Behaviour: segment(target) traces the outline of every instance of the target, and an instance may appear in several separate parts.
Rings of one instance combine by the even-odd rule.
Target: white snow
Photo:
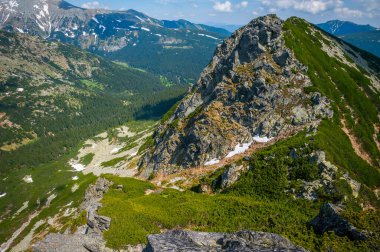
[[[135,17],[141,21],[141,22],[145,22],[145,20],[140,17],[136,15]]]
[[[72,29],[74,30],[78,30],[79,28],[77,24],[74,24],[73,28]]]
[[[230,158],[238,154],[245,153],[243,152],[247,151],[252,144],[254,142],[250,142],[250,143],[237,144],[235,147],[235,149],[229,153],[228,154],[226,157],[226,158]]]
[[[17,88],[16,91],[19,92],[23,92],[24,90],[24,88]]]
[[[115,153],[119,152],[120,148],[115,148],[109,153],[112,154],[117,154]]]
[[[133,157],[137,156],[138,152],[135,152],[129,155],[132,157]]]
[[[9,1],[9,5],[13,10],[14,7],[18,7],[19,5],[17,1],[11,0],[13,1]]]
[[[144,27],[140,28],[145,31],[151,32],[150,31],[150,29]]]
[[[204,163],[205,166],[210,166],[216,164],[217,164],[221,161],[219,160],[215,158],[216,159],[213,159]]]
[[[69,161],[69,165],[76,171],[79,172],[85,170],[85,166],[81,164],[76,162],[76,161],[72,159],[72,160]]]
[[[21,179],[25,181],[24,182],[29,184],[34,182],[33,181],[32,175],[27,175]]]
[[[135,43],[133,44],[134,48],[137,44]]]
[[[155,34],[156,36],[161,37],[163,36],[160,34]]]
[[[103,30],[103,32],[102,30],[103,34],[106,29],[106,27],[102,25],[99,25],[99,28]]]
[[[33,180],[31,175],[26,175],[23,179],[24,182],[29,183],[33,183]]]
[[[6,196],[8,194],[6,193],[2,193],[1,195],[0,193],[0,198],[2,198]]]
[[[207,37],[213,39],[218,40],[218,38],[208,35],[199,33],[198,35],[200,36]]]
[[[120,23],[123,21],[119,20],[115,20]]]
[[[99,24],[99,22],[97,18],[95,17],[93,17],[92,20]]]
[[[16,30],[21,33],[23,33],[25,32],[21,29],[16,27]]]
[[[139,27],[133,26],[129,26],[130,28],[135,29],[139,29]]]
[[[75,181],[79,179],[79,177],[77,176],[75,176],[71,178],[73,179],[71,180]]]
[[[256,142],[261,143],[266,143],[272,140],[273,138],[264,137],[260,137],[259,135],[256,136],[252,139]]]

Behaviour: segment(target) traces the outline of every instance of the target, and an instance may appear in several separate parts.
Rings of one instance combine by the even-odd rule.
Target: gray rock
[[[269,15],[254,20],[237,31],[221,45],[217,49],[211,63],[204,70],[199,80],[180,103],[171,118],[166,122],[159,126],[155,134],[155,145],[145,153],[140,161],[139,166],[143,176],[149,177],[150,173],[174,173],[179,169],[200,166],[213,159],[222,159],[239,144],[251,142],[256,135],[272,137],[294,133],[312,125],[317,126],[322,118],[331,117],[332,113],[330,101],[318,93],[305,94],[304,88],[312,85],[311,80],[304,74],[307,69],[294,56],[291,50],[286,47],[282,32],[283,21],[275,16]]]
[[[148,237],[148,244],[145,252],[191,251],[203,252],[216,251],[242,252],[255,251],[265,252],[266,251],[297,251],[302,252],[306,250],[291,243],[290,241],[283,237],[275,234],[260,232],[246,231],[242,231],[230,234],[226,233],[211,233],[197,232],[182,230],[173,230],[162,234],[150,235]]]
[[[322,234],[329,231],[334,231],[336,235],[341,236],[346,236],[353,240],[365,240],[369,238],[366,232],[360,231],[340,215],[340,212],[342,209],[335,205],[329,203],[321,206],[320,212],[318,216],[312,220],[311,224],[316,232]]]
[[[233,164],[225,170],[222,175],[220,179],[220,189],[225,189],[229,187],[239,180],[242,174],[243,174],[249,170],[249,166],[247,164],[239,165]]]

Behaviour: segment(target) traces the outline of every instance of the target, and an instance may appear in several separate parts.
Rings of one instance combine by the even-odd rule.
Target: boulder
[[[252,252],[258,251],[263,252],[268,251],[285,251],[304,252],[306,250],[293,244],[287,239],[278,235],[270,233],[247,231],[241,231],[234,233],[212,233],[198,232],[183,230],[173,230],[162,234],[148,235],[148,245],[144,251],[147,252],[191,251],[202,252],[214,251],[245,252],[251,251]]]
[[[341,236],[346,236],[353,240],[364,240],[368,239],[366,232],[360,231],[340,215],[341,208],[333,204],[329,203],[321,206],[320,212],[318,216],[312,220],[311,224],[316,232],[320,234],[330,231],[334,231],[336,235]]]

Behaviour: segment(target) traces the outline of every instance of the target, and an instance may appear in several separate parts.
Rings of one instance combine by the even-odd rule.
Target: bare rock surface
[[[148,243],[147,248],[143,251],[147,252],[192,251],[196,252],[217,251],[242,252],[255,251],[265,252],[266,251],[284,251],[304,252],[306,250],[291,243],[290,241],[283,237],[275,234],[261,232],[245,231],[241,231],[229,234],[227,233],[213,233],[197,232],[182,230],[173,230],[162,234],[150,235],[148,237]]]
[[[328,231],[333,231],[339,236],[346,236],[353,240],[367,240],[368,236],[365,231],[360,231],[349,222],[340,215],[341,208],[333,204],[329,203],[321,207],[319,215],[313,219],[311,223],[313,227],[316,232],[322,234]]]

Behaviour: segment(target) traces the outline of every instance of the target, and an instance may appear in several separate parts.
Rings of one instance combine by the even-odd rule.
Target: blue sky
[[[271,13],[275,13],[282,18],[286,18],[292,16],[298,16],[306,19],[311,22],[316,23],[322,22],[334,19],[347,20],[362,24],[370,24],[380,28],[380,0],[350,0],[346,1],[342,0],[248,0],[244,1],[240,0],[98,0],[94,1],[90,0],[66,0],[75,5],[87,8],[104,8],[116,10],[134,9],[145,13],[153,18],[174,20],[179,19],[186,19],[192,22],[210,24],[245,24],[255,17]]]

